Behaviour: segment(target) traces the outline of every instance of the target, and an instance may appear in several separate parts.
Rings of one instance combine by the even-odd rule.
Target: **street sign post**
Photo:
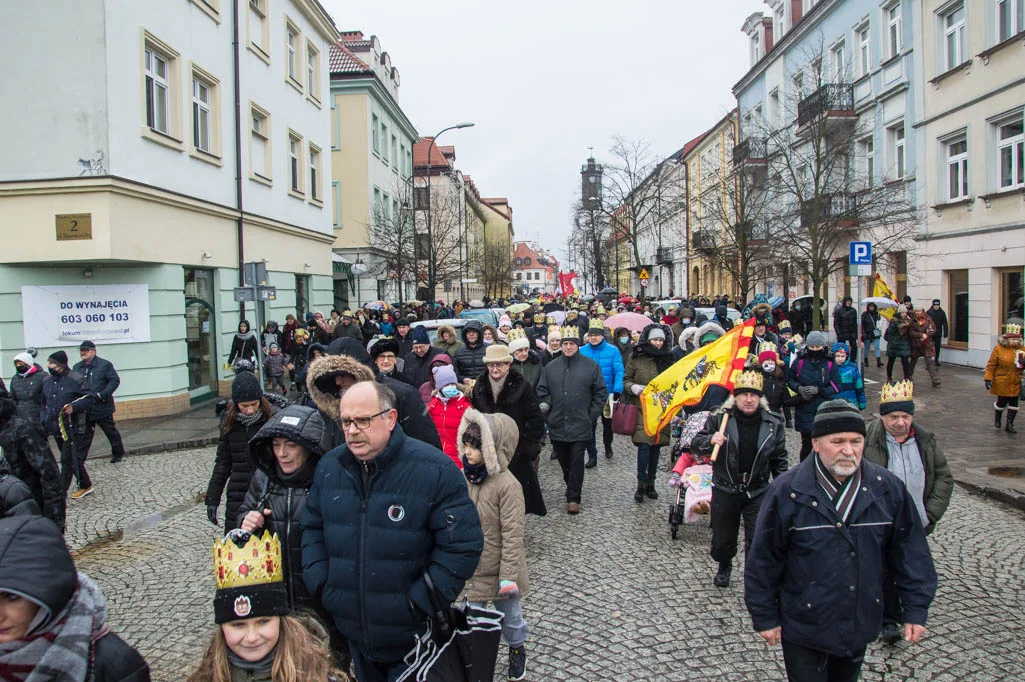
[[[859,360],[864,363],[867,348],[863,342],[860,325],[862,301],[861,286],[861,278],[871,276],[872,272],[872,243],[867,241],[850,242],[849,251],[850,277],[855,278],[858,324],[858,333],[854,344],[861,347],[862,353]]]
[[[642,268],[639,274],[639,281],[642,288],[648,286],[650,279],[649,273],[646,268]]]
[[[266,285],[266,267],[263,262],[245,264],[247,286],[234,287],[233,292],[235,302],[246,303],[276,301],[276,287]],[[263,323],[260,306],[254,306],[256,318],[256,328],[249,331],[257,338],[257,365],[256,370],[261,382],[261,386],[265,385],[263,369],[263,355],[260,334],[263,327]]]

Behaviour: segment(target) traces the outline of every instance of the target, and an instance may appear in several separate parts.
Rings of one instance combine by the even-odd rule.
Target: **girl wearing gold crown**
[[[290,612],[283,578],[281,546],[277,535],[264,531],[262,537],[235,529],[215,544],[213,552],[217,588],[214,603],[216,629],[197,669],[188,677],[188,682],[348,682],[348,676],[334,667],[326,633],[322,625],[310,616]]]
[[[1005,410],[1006,414],[1005,432],[1017,434],[1014,424],[1019,406],[1023,373],[1025,366],[1025,353],[1022,349],[1022,325],[1008,324],[996,347],[992,350],[984,375],[985,386],[996,398],[994,405],[995,410],[994,425],[999,430]]]

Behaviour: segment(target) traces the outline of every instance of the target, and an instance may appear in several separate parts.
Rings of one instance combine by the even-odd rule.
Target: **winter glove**
[[[507,580],[500,580],[499,596],[518,596],[518,587],[515,581]]]
[[[207,505],[207,517],[210,522],[215,525],[218,525],[217,512],[217,505]]]
[[[817,395],[819,391],[818,387],[814,386],[799,386],[798,391],[799,395],[806,401],[810,400]]]
[[[550,405],[547,403],[540,403],[539,407],[540,409],[543,414],[547,414],[550,410]]]
[[[619,401],[621,397],[621,393],[619,392],[613,392],[612,396],[614,401]]]
[[[681,475],[677,472],[673,472],[668,482],[669,489],[674,489],[682,485]]]
[[[990,380],[986,380],[984,381],[985,387],[989,391],[992,387],[992,381]]]
[[[546,342],[542,339],[539,338],[535,340],[535,344],[538,349],[543,351],[547,350],[547,346]]]
[[[637,383],[631,385],[631,392],[636,396],[640,396],[646,387]]]

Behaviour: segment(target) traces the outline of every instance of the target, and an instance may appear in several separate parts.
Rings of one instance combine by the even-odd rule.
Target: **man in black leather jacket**
[[[87,457],[92,443],[95,427],[98,425],[110,442],[112,464],[122,461],[125,454],[121,436],[114,422],[115,405],[113,395],[120,384],[120,378],[111,362],[97,356],[95,343],[86,339],[80,346],[81,361],[74,365],[73,371],[84,377],[92,400],[87,410],[88,426],[85,436],[83,459]]]
[[[712,531],[711,556],[720,564],[713,583],[719,587],[728,587],[731,575],[733,559],[737,552],[740,522],[742,518],[745,526],[745,556],[751,545],[762,498],[770,483],[770,474],[774,479],[788,469],[783,420],[780,416],[770,411],[762,393],[763,376],[759,370],[747,370],[736,380],[733,395],[706,422],[705,426],[693,439],[691,448],[704,457],[710,455],[717,444],[721,447],[713,464],[713,487],[710,518]],[[725,431],[719,432],[723,420],[728,418]]]

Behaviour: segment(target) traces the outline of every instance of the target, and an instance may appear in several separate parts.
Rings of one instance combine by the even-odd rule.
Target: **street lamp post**
[[[432,198],[432,185],[431,174],[432,170],[431,155],[437,139],[440,135],[449,130],[473,127],[475,123],[469,122],[464,122],[444,128],[433,136],[427,150],[427,183],[426,187],[427,191],[426,222],[428,269],[428,273],[435,272],[436,265],[434,261],[435,256],[432,238],[431,210]],[[429,273],[427,278],[428,282],[434,279]],[[430,295],[433,300],[434,291],[432,291]]]

